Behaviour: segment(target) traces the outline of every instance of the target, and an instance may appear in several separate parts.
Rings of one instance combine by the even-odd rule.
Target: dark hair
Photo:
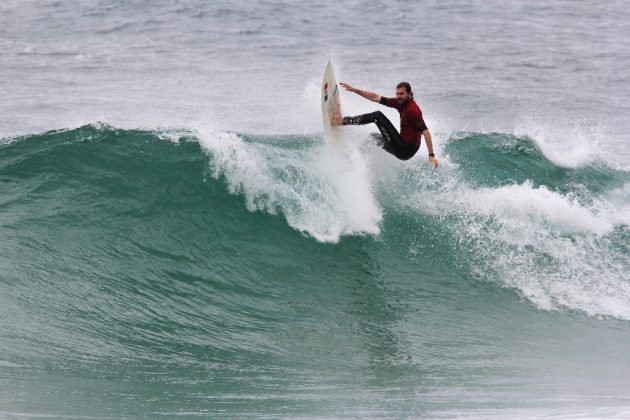
[[[405,88],[406,92],[410,94],[410,95],[413,100],[413,93],[410,84],[407,82],[400,82],[396,87],[396,89],[403,88]]]

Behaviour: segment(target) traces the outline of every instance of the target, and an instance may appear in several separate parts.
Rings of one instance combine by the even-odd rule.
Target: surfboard
[[[342,116],[339,90],[334,73],[331,59],[329,59],[326,66],[322,83],[321,96],[322,112],[324,129],[327,139],[339,139],[340,135],[338,126],[333,126],[332,123],[333,116],[337,113]]]

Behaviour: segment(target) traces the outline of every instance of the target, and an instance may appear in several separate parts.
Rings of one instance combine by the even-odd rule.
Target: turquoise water
[[[348,415],[453,417],[458,416],[619,415],[627,412],[629,299],[627,279],[630,238],[627,221],[616,219],[613,191],[627,202],[629,173],[596,163],[575,169],[562,168],[547,160],[531,139],[510,134],[455,133],[444,147],[452,162],[437,174],[425,167],[395,165],[389,172],[369,173],[375,208],[351,202],[348,214],[325,214],[327,208],[338,206],[343,183],[328,177],[354,176],[357,156],[336,153],[319,135],[278,137],[217,133],[213,138],[191,132],[124,130],[98,124],[11,139],[1,147],[0,176],[3,185],[0,265],[2,269],[0,399],[4,414],[95,417],[199,415],[242,416]],[[357,150],[379,157],[380,151],[363,142]],[[369,232],[333,235],[351,227]]]
[[[630,99],[629,14],[625,2],[390,2],[309,2],[20,1],[6,0],[0,8],[0,417],[153,418],[165,417],[608,418],[630,418],[630,156],[628,146]],[[440,166],[436,172],[428,163],[424,145],[412,160],[400,163],[368,141],[373,127],[346,127],[341,145],[322,135],[319,85],[327,58],[332,57],[338,80],[391,97],[399,81],[409,80],[431,131]],[[374,111],[377,106],[343,90],[340,98],[346,115]],[[397,125],[397,113],[380,108]]]

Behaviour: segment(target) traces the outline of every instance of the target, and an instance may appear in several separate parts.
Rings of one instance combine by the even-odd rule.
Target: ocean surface
[[[384,417],[389,418],[630,418],[630,53],[630,11],[624,1],[344,1],[4,1],[0,3],[0,418]],[[369,141],[370,126],[346,128],[340,145],[322,133],[319,85],[327,58],[333,58],[338,80],[391,97],[398,81],[410,81],[432,134],[440,167],[435,171],[427,161],[424,145],[410,162],[397,161]],[[380,106],[343,91],[341,98],[345,115],[375,110]],[[398,125],[397,112],[379,107]]]

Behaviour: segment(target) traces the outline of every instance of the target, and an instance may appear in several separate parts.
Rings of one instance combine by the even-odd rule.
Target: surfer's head
[[[413,93],[410,84],[407,82],[400,82],[396,87],[396,95],[398,102],[402,104],[403,103],[409,100],[413,99]]]

